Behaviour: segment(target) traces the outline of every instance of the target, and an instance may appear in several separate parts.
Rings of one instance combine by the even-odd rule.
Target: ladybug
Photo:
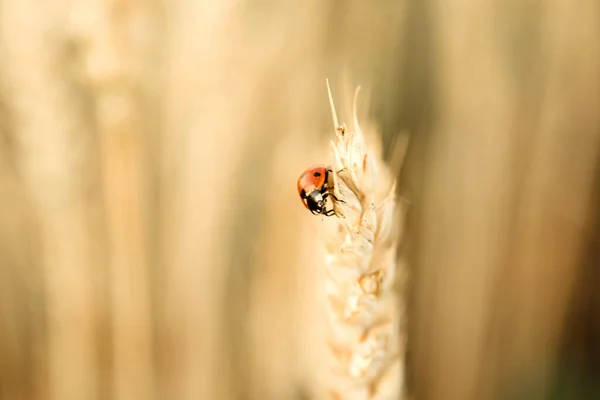
[[[304,205],[313,215],[321,214],[327,216],[335,215],[335,209],[331,209],[327,210],[325,204],[327,197],[331,196],[337,201],[341,201],[333,194],[333,171],[330,166],[320,165],[312,165],[302,173],[297,182],[298,191]]]

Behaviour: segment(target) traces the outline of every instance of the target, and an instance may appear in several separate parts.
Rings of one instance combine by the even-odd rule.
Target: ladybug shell
[[[323,191],[325,187],[327,180],[327,176],[328,170],[327,166],[323,165],[313,165],[306,170],[305,170],[299,178],[297,184],[299,193],[302,198],[303,191],[306,196],[315,191]],[[303,202],[306,208],[309,208],[305,200],[303,198]]]

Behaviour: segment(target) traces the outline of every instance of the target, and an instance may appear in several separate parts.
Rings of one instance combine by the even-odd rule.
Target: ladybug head
[[[324,207],[324,201],[321,191],[316,190],[305,196],[306,201],[309,209],[313,214],[322,214]]]

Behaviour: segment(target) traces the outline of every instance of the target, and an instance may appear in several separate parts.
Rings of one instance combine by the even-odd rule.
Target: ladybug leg
[[[323,207],[322,214],[326,216],[330,216],[334,215],[338,217],[343,217],[343,214],[338,213],[334,207],[332,207],[332,208],[328,210],[324,208]],[[338,201],[342,203],[346,203],[344,201],[337,199],[337,197],[331,193],[327,192],[329,193],[325,193],[324,197],[325,199],[326,195],[331,196]]]
[[[323,212],[323,215],[328,216],[332,216],[334,215],[340,218],[342,218],[344,217],[343,214],[337,213],[335,209],[333,208],[329,210],[325,210],[327,211]]]
[[[335,210],[333,208],[329,210],[326,210],[324,213],[323,211],[323,215],[327,216],[331,216],[335,214]]]
[[[326,192],[323,196],[324,200],[327,197],[331,196],[336,201],[340,203],[345,204],[346,202],[340,199],[332,192]]]
[[[346,203],[345,201],[338,198],[336,197],[338,196],[334,196],[336,195],[332,193],[331,195],[336,201],[344,204]]]

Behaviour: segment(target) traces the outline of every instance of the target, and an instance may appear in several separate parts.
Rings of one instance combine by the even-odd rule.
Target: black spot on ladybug
[[[314,175],[314,177],[318,177],[322,175],[321,174],[320,172],[315,172]]]

